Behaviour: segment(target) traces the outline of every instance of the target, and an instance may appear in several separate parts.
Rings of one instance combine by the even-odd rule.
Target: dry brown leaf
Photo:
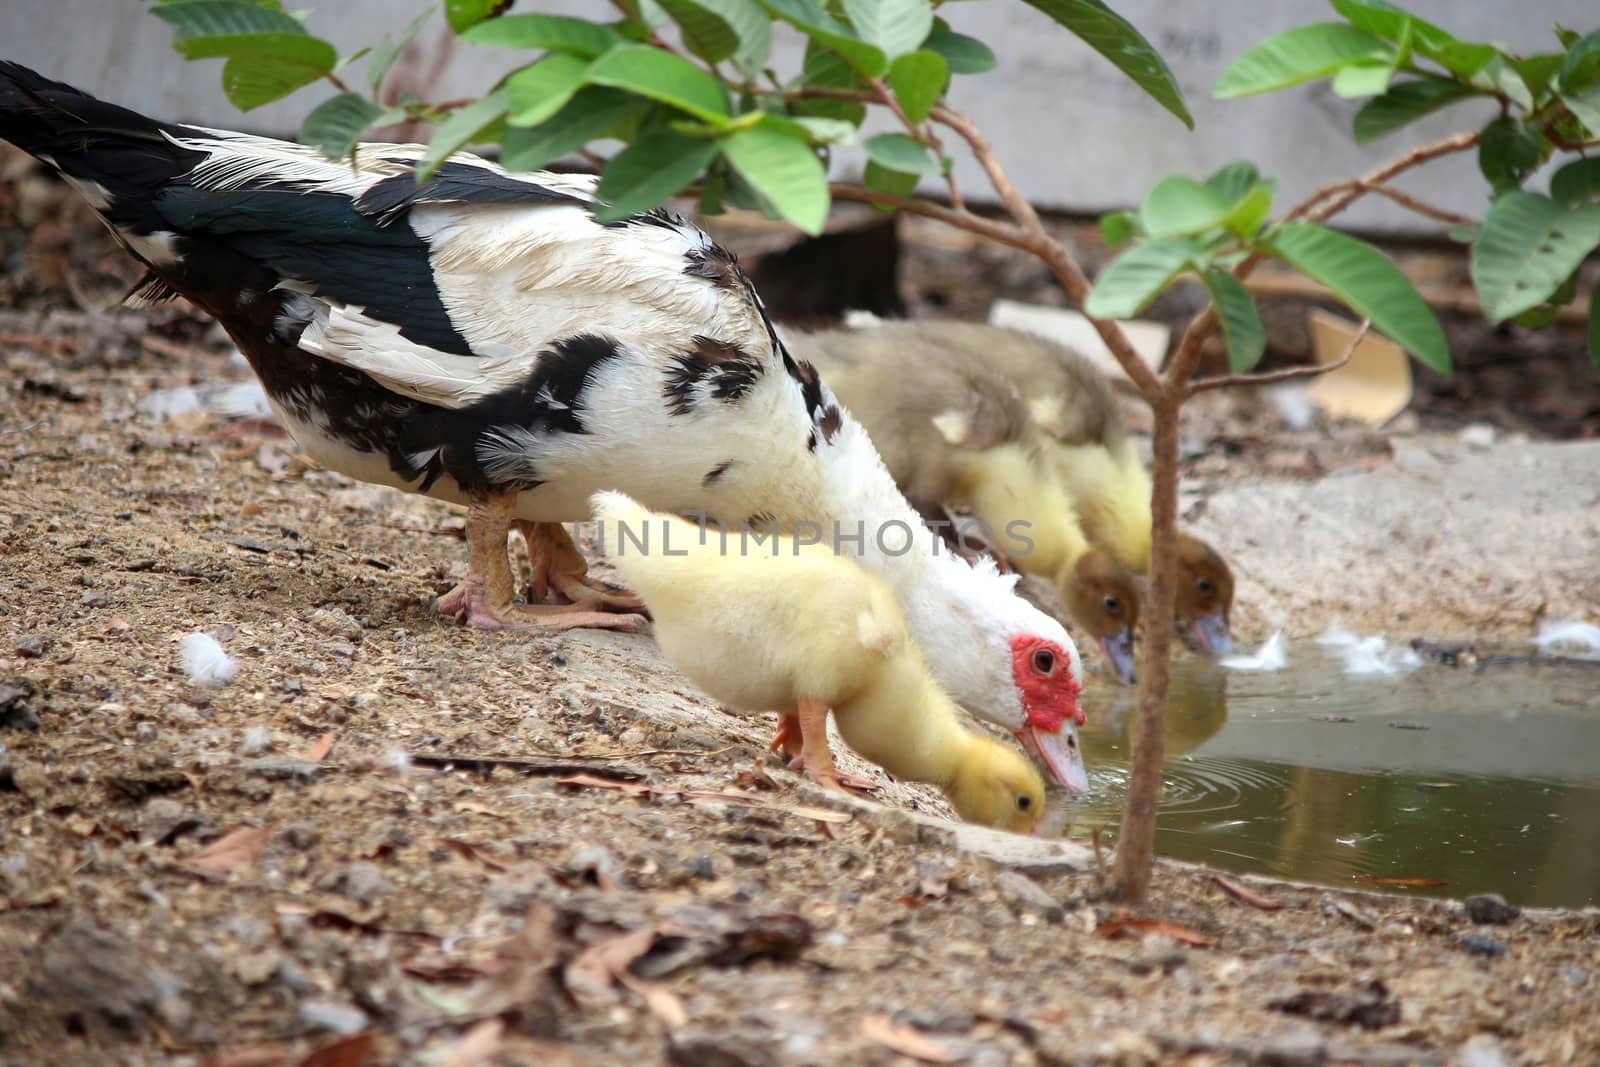
[[[483,1014],[495,1014],[513,1009],[526,1010],[543,1002],[550,990],[550,971],[558,959],[556,913],[547,903],[536,900],[530,903],[528,911],[517,931],[499,945],[496,951],[499,969],[474,990],[471,999],[474,1009]]]
[[[1415,888],[1432,887],[1446,887],[1452,885],[1450,881],[1421,877],[1396,877],[1369,875],[1355,875],[1352,879],[1359,882],[1396,887],[1411,887]]]
[[[496,872],[505,872],[507,868],[482,849],[471,843],[460,839],[452,838],[431,837],[423,839],[425,843],[438,845],[446,848],[467,860],[477,862],[489,870]]]
[[[688,1023],[689,1017],[681,999],[675,993],[661,985],[638,977],[625,970],[618,974],[619,981],[643,1000],[649,1010],[662,1022],[670,1028],[680,1027]]]
[[[949,1063],[955,1060],[954,1054],[942,1044],[930,1038],[909,1024],[897,1023],[888,1016],[877,1014],[864,1016],[860,1021],[859,1030],[862,1036],[903,1055],[928,1063]]]
[[[221,1050],[212,1058],[206,1061],[205,1067],[280,1067],[290,1062],[291,1053],[286,1046],[279,1044],[266,1044],[252,1043]]]
[[[336,1040],[313,1050],[300,1062],[299,1067],[363,1067],[367,1064],[376,1062],[375,1056],[377,1037],[373,1032],[365,1031]]]
[[[482,1067],[501,1052],[505,1031],[505,1024],[502,1019],[493,1018],[481,1021],[465,1032],[455,1045],[436,1058],[428,1061],[436,1067]]]
[[[1095,936],[1110,939],[1130,933],[1141,935],[1156,934],[1178,942],[1196,947],[1211,947],[1214,943],[1210,937],[1188,927],[1160,920],[1148,919],[1115,919],[1100,923],[1094,929]]]
[[[1212,873],[1209,878],[1229,895],[1248,905],[1263,910],[1278,910],[1284,906],[1282,902],[1258,893],[1239,883],[1218,874]]]
[[[640,997],[651,1012],[667,1026],[677,1028],[690,1020],[681,1000],[676,994],[662,986],[632,974],[629,966],[652,947],[660,931],[653,927],[646,927],[613,936],[585,948],[567,964],[564,976],[568,989],[581,994],[602,995],[608,993],[613,983],[620,984]]]
[[[243,827],[227,833],[204,848],[181,860],[186,865],[196,869],[224,873],[252,864],[259,856],[270,835],[272,826],[260,827]]]
[[[335,732],[329,731],[303,753],[303,758],[312,761],[321,761],[329,754],[334,744],[336,736]]]

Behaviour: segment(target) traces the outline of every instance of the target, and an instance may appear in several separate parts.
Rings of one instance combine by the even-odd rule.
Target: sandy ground
[[[1249,882],[1276,910],[1238,900],[1203,871],[1163,865],[1151,901],[1135,915],[1104,899],[1089,842],[1016,849],[1003,835],[957,834],[931,791],[886,782],[881,804],[844,804],[813,790],[764,754],[768,723],[724,714],[668,669],[647,635],[480,633],[438,620],[426,606],[464,567],[459,517],[448,508],[308,469],[274,427],[192,414],[157,422],[134,408],[155,389],[227,376],[223,355],[172,330],[149,342],[140,316],[7,318],[0,401],[0,1064],[132,1064],[860,1064],[1591,1063],[1600,1058],[1600,914],[1526,912],[1503,926],[1475,923],[1458,904]],[[1319,437],[1327,478],[1283,478],[1267,461],[1200,473],[1190,517],[1240,561],[1247,630],[1281,616],[1305,625],[1379,601],[1386,621],[1519,632],[1537,613],[1594,610],[1594,445],[1525,445],[1481,454],[1440,438],[1386,445]],[[199,690],[176,667],[178,639],[194,630],[215,634],[241,666],[231,685]],[[1427,545],[1428,504],[1453,492],[1449,544]],[[1466,608],[1480,579],[1538,587]],[[1567,555],[1518,556],[1507,546],[1543,537]],[[1324,515],[1366,516],[1359,535],[1327,526]],[[1451,567],[1432,581],[1391,565]],[[1469,473],[1504,497],[1461,487]],[[1291,609],[1316,581],[1317,605]],[[1251,454],[1300,450],[1296,439]]]

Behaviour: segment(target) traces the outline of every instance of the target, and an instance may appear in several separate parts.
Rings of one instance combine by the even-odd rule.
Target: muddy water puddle
[[[1348,676],[1338,654],[1307,640],[1290,644],[1287,668],[1277,672],[1234,671],[1192,657],[1177,661],[1169,707],[1165,784],[1157,840],[1159,854],[1225,869],[1327,884],[1455,896],[1494,891],[1520,904],[1578,906],[1600,903],[1600,665],[1451,667],[1431,664],[1389,675]],[[1097,828],[1115,833],[1125,793],[1133,692],[1092,681],[1084,699],[1091,718],[1082,735],[1092,794],[1080,801],[1060,800],[1080,840]]]

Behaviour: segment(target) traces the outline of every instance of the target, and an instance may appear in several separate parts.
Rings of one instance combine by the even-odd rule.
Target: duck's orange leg
[[[555,630],[594,628],[636,631],[644,622],[643,616],[593,610],[590,604],[546,605],[521,605],[513,603],[513,584],[506,542],[516,503],[515,493],[489,493],[473,498],[467,514],[468,572],[461,584],[434,602],[435,610],[462,620],[469,625],[485,629],[516,628]]]
[[[838,771],[835,766],[827,738],[826,728],[829,706],[823,701],[803,697],[799,700],[797,712],[793,717],[800,733],[800,752],[789,761],[789,768],[803,771],[810,779],[826,787],[844,791],[876,792],[877,784],[868,779]],[[786,742],[785,726],[780,724],[780,739]],[[784,743],[785,750],[789,751],[789,745]]]

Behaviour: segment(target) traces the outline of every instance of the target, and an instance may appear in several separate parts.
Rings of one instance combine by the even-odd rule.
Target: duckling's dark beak
[[[1025,750],[1036,760],[1044,765],[1054,780],[1076,796],[1088,793],[1088,782],[1075,725],[1066,721],[1058,731],[1047,731],[1031,724],[1026,725],[1015,735]]]
[[[1219,611],[1211,615],[1195,617],[1192,621],[1190,628],[1197,651],[1209,656],[1218,657],[1229,653],[1232,647],[1229,621],[1223,612]]]
[[[1119,681],[1126,685],[1133,685],[1135,681],[1135,659],[1133,634],[1131,628],[1125,628],[1118,633],[1098,638],[1098,644]]]

